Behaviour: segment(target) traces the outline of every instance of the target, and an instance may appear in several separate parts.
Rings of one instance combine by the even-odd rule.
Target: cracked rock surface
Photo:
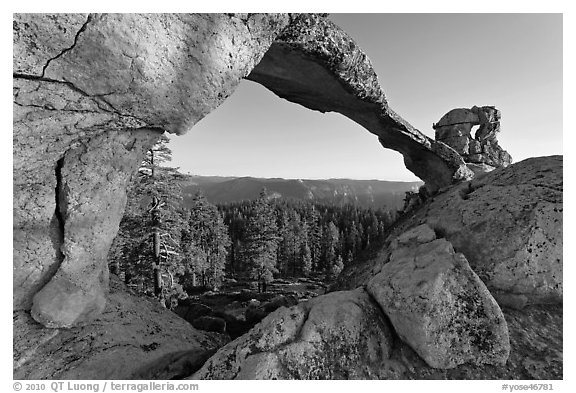
[[[432,368],[452,368],[468,362],[478,364],[505,364],[510,352],[508,329],[500,308],[483,283],[470,268],[464,256],[455,252],[451,244],[444,239],[437,239],[433,230],[425,224],[411,229],[398,237],[392,244],[390,259],[368,283],[366,289],[378,303],[390,320],[400,338],[414,349]]]
[[[183,133],[228,97],[261,58],[271,43],[293,17],[286,14],[13,14],[13,118],[14,310],[31,310],[36,320],[49,327],[71,327],[91,320],[104,309],[108,278],[105,257],[124,210],[126,184],[142,158],[143,153],[163,131]]]
[[[314,15],[258,14],[15,14],[13,24],[13,199],[14,375],[16,379],[75,379],[180,378],[192,374],[199,379],[332,378],[529,378],[562,379],[562,157],[544,157],[526,160],[450,188],[441,188],[474,176],[469,165],[489,165],[473,156],[468,165],[453,147],[423,136],[389,108],[368,59],[347,35],[331,22]],[[204,364],[214,349],[223,343],[221,337],[199,332],[150,301],[133,297],[113,281],[111,293],[105,257],[124,210],[126,184],[146,151],[163,131],[183,134],[230,95],[244,76],[262,84],[280,96],[315,110],[341,112],[377,135],[381,143],[402,153],[407,167],[427,182],[429,189],[442,191],[398,222],[373,259],[345,269],[340,280],[343,291],[330,293],[290,308],[280,308],[245,335],[220,349]],[[487,128],[481,137],[490,141],[497,128]],[[399,301],[411,306],[402,310],[394,304]],[[453,329],[464,337],[456,343]],[[507,356],[506,326],[511,347]]]

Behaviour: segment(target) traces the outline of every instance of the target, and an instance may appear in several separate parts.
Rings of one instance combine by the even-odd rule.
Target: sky
[[[453,108],[493,105],[502,111],[500,143],[517,162],[529,157],[562,154],[562,14],[386,14],[331,14],[330,19],[347,31],[370,58],[391,108],[426,135],[435,137],[431,125]],[[190,174],[298,178],[346,178],[412,181],[418,179],[405,168],[400,154],[382,147],[375,136],[342,115],[334,113],[321,114],[281,99],[260,85],[245,79],[226,101],[181,137],[172,136],[173,165]]]

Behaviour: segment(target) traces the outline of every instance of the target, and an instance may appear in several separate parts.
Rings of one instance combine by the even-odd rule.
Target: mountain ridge
[[[402,207],[404,196],[407,191],[416,191],[424,183],[420,181],[412,182],[339,178],[323,179],[295,179],[273,178],[261,178],[250,176],[213,176],[191,175],[183,184],[184,205],[189,206],[195,194],[200,190],[211,203],[219,204],[236,202],[256,199],[262,188],[266,188],[271,197],[312,201],[321,203],[340,204],[352,203],[364,207],[398,209]]]

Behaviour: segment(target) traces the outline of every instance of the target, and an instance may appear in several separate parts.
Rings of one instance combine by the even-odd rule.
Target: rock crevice
[[[75,47],[81,34],[85,31],[88,25],[91,21],[93,17],[90,13],[86,18],[86,20],[82,26],[80,28],[75,35],[73,44],[71,46],[64,49],[59,53],[55,56],[49,59],[43,67],[41,76],[44,77],[46,70],[52,61],[56,60]]]

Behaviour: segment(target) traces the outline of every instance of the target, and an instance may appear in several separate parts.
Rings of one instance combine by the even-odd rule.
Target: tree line
[[[212,204],[200,193],[195,196],[189,208],[183,208],[181,183],[187,178],[176,169],[165,165],[172,157],[167,145],[169,138],[163,137],[147,153],[127,192],[127,207],[109,254],[109,269],[137,291],[155,296],[168,304],[196,289],[218,290],[225,277],[256,281],[260,291],[266,291],[266,285],[276,277],[290,277],[313,276],[331,281],[365,249],[382,237],[387,227],[396,219],[390,211],[363,208],[353,205],[335,206],[299,200],[272,199],[263,189],[258,199],[216,206]]]

